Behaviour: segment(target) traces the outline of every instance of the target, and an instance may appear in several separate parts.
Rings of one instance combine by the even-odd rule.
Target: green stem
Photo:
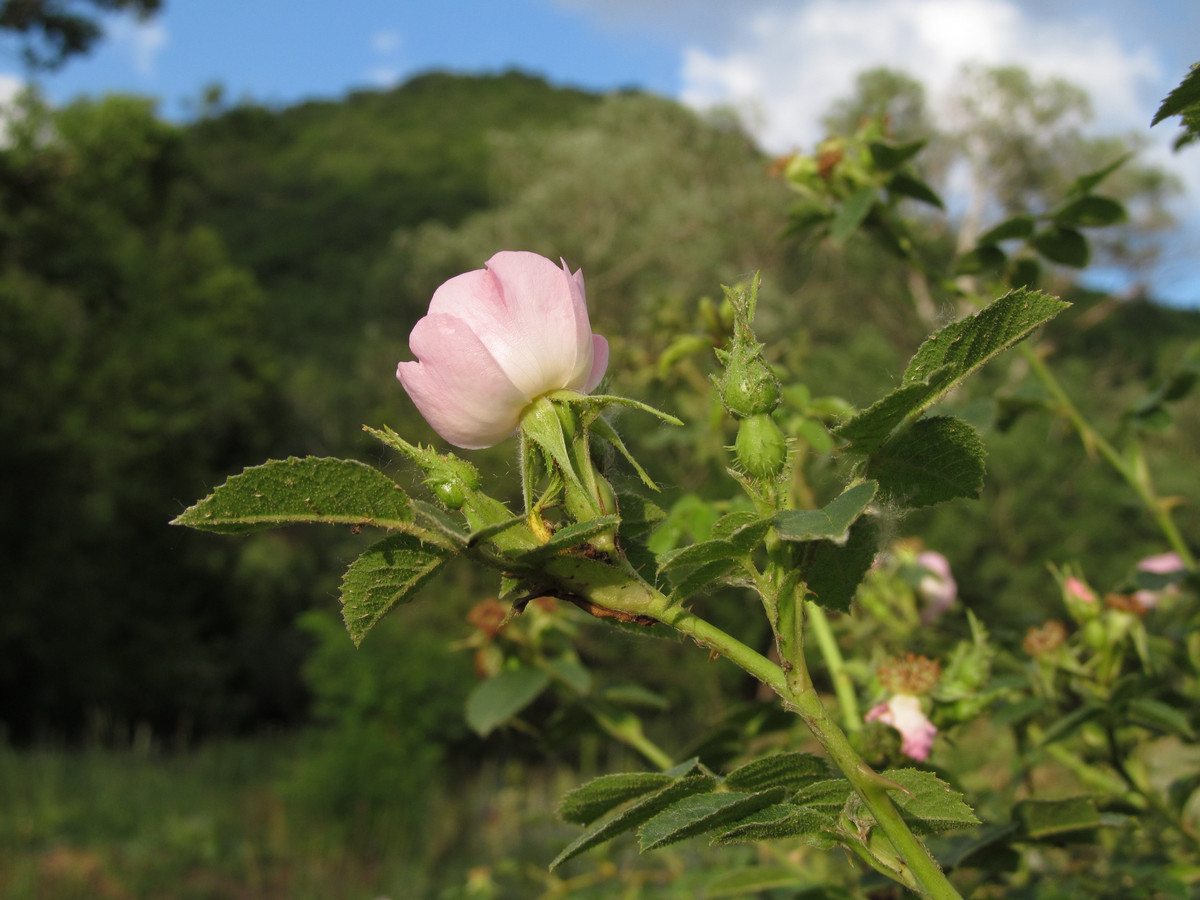
[[[925,847],[912,833],[887,793],[890,783],[872,771],[856,752],[843,732],[829,715],[811,682],[801,652],[790,661],[791,669],[786,675],[780,667],[723,631],[679,606],[673,606],[659,612],[659,619],[706,647],[723,655],[778,693],[789,706],[802,717],[814,735],[853,786],[896,851],[900,855],[923,895],[934,900],[962,900],[960,896]]]
[[[1022,344],[1020,349],[1035,375],[1052,396],[1061,414],[1071,422],[1086,447],[1096,449],[1133,489],[1153,517],[1169,543],[1190,571],[1196,571],[1197,562],[1170,515],[1170,505],[1157,496],[1147,469],[1133,465],[1095,429],[1074,404],[1035,348]]]
[[[847,731],[856,732],[862,729],[862,720],[858,706],[856,692],[828,619],[823,608],[811,601],[806,601],[805,606],[809,629],[816,639],[818,648],[824,658],[837,698],[843,726]]]
[[[640,753],[643,757],[664,772],[675,765],[672,757],[645,735],[640,723],[634,716],[624,720],[617,719],[596,708],[591,708],[590,712],[596,721],[606,733]]]

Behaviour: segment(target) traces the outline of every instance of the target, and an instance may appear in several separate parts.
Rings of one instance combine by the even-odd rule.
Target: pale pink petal
[[[953,604],[957,596],[957,583],[952,576],[949,562],[943,554],[933,551],[925,551],[917,555],[917,563],[929,573],[921,578],[916,588],[924,603],[921,615],[922,621],[927,624],[935,620]]]
[[[415,326],[409,341],[417,362],[399,364],[397,375],[431,425],[450,442],[462,448],[481,448],[500,442],[517,428],[522,412],[535,398],[557,389],[592,390],[603,376],[608,360],[608,342],[590,332],[582,272],[573,273],[534,253],[502,251],[490,258],[485,269],[468,272],[446,281],[433,295],[427,316]]]
[[[589,394],[601,381],[606,371],[609,359],[609,344],[603,336],[593,334],[592,338],[593,348],[593,360],[591,370],[585,383],[581,386],[574,388]]]
[[[460,319],[444,315],[430,315],[420,320],[410,334],[410,347],[419,361],[399,363],[397,376],[421,413],[435,430],[450,443],[465,449],[478,449],[499,443],[516,430],[521,412],[528,402],[476,335]]]
[[[1095,603],[1097,599],[1096,595],[1088,585],[1081,580],[1073,576],[1068,576],[1064,582],[1064,591],[1068,596],[1083,602],[1090,603]]]
[[[592,366],[592,344],[585,303],[577,281],[565,267],[559,268],[547,259],[534,253],[506,251],[495,254],[487,263],[488,270],[495,278],[502,296],[505,321],[490,329],[472,325],[516,385],[526,392],[530,400],[548,391],[581,385]]]
[[[919,698],[913,695],[897,694],[888,701],[875,707],[866,714],[865,720],[869,722],[877,720],[896,729],[901,735],[901,751],[912,759],[923,761],[928,758],[937,729],[923,713]]]
[[[1156,574],[1169,574],[1186,569],[1181,556],[1176,552],[1167,552],[1148,557],[1140,561],[1137,565],[1137,569]]]

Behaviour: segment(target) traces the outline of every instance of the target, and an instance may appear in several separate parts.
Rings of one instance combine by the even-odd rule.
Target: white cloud
[[[837,98],[850,94],[857,73],[881,64],[907,72],[925,83],[935,105],[952,91],[964,63],[1024,65],[1037,77],[1059,75],[1086,88],[1092,95],[1098,119],[1106,129],[1145,128],[1153,108],[1146,89],[1157,87],[1164,76],[1150,50],[1125,48],[1110,28],[1099,21],[1075,18],[1067,22],[1031,18],[1014,0],[813,0],[800,5],[764,8],[746,17],[745,24],[733,31],[721,49],[709,50],[694,45],[684,48],[682,101],[700,109],[725,104],[744,111],[749,126],[766,147],[777,152],[811,145],[820,138],[819,118]]]
[[[398,50],[402,42],[402,37],[398,32],[390,30],[383,30],[375,33],[371,36],[370,45],[372,52],[378,55],[388,55]]]
[[[369,69],[366,74],[369,81],[374,84],[382,88],[389,89],[396,86],[400,82],[401,74],[396,68],[387,66],[377,66]]]
[[[113,43],[128,53],[134,70],[140,75],[148,78],[153,76],[158,56],[170,41],[164,25],[159,20],[141,21],[131,16],[118,16],[109,21],[107,35]]]

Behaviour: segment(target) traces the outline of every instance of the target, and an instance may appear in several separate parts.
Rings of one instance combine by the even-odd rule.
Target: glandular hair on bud
[[[774,478],[782,472],[787,460],[786,439],[774,419],[766,412],[744,418],[740,423],[735,443],[736,459],[745,472],[757,478]]]
[[[718,383],[721,399],[727,410],[736,417],[743,418],[771,412],[780,403],[781,391],[779,381],[757,348],[734,346],[724,360],[726,368]]]

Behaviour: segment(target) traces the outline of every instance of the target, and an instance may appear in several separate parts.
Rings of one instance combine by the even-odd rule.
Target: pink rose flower
[[[928,758],[937,729],[924,714],[918,697],[907,694],[896,694],[886,702],[875,707],[866,714],[865,720],[869,722],[877,720],[896,729],[902,735],[901,751],[909,757],[922,762]]]
[[[952,575],[949,562],[944,555],[935,551],[925,551],[917,554],[916,563],[928,573],[919,580],[917,591],[924,602],[924,607],[921,614],[922,621],[927,624],[935,620],[953,604],[957,595],[957,584]]]
[[[1096,595],[1088,585],[1077,577],[1069,576],[1064,581],[1063,588],[1066,595],[1079,601],[1087,603],[1095,603],[1097,599]]]
[[[486,269],[471,271],[450,279],[435,291],[427,314],[413,327],[408,344],[418,361],[398,363],[397,377],[427,422],[448,442],[463,449],[480,449],[498,444],[517,429],[523,411],[542,394],[562,389],[588,393],[597,386],[607,368],[609,349],[606,339],[591,332],[581,270],[572,274],[564,262],[561,269],[545,257],[529,252],[501,251],[488,260]]]
[[[1138,569],[1147,572],[1164,575],[1183,570],[1186,568],[1178,552],[1167,552],[1145,558],[1136,565]]]

